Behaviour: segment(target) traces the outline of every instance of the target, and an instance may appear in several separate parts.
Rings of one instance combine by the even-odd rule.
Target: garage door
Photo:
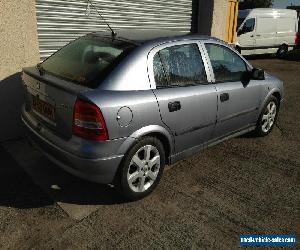
[[[176,31],[176,33],[189,32],[191,28],[192,12],[192,0],[134,0],[130,1],[124,0],[93,0],[92,3],[101,13],[111,26],[116,32],[120,29],[155,29]],[[41,60],[47,57],[64,45],[70,41],[78,37],[90,32],[107,30],[107,26],[103,23],[95,10],[92,8],[87,12],[87,0],[36,0],[37,23],[39,44],[40,54]]]

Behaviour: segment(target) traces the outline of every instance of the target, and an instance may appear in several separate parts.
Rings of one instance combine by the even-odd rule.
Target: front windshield
[[[124,41],[108,38],[100,38],[91,36],[87,36],[73,41],[44,61],[41,65],[44,70],[49,73],[61,78],[75,82],[75,83],[89,87],[95,87],[95,80],[104,77],[107,73],[108,69],[113,67],[125,55],[135,47],[135,45]]]
[[[245,19],[246,18],[243,18],[239,17],[237,21],[237,30],[240,28]]]

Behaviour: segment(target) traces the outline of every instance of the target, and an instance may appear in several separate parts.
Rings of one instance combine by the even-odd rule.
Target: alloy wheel
[[[155,146],[151,145],[146,145],[137,150],[137,151],[132,158],[127,172],[127,181],[129,186],[132,191],[137,192],[143,192],[149,189],[153,184],[157,178],[159,173],[160,167],[160,160],[161,162],[160,154],[158,150]]]
[[[267,106],[265,111],[262,117],[262,130],[265,134],[266,133],[271,129],[274,124],[277,112],[277,108],[275,102],[271,101]]]

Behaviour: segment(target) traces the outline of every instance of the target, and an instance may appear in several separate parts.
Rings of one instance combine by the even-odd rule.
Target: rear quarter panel
[[[152,90],[125,91],[105,90],[97,90],[85,93],[85,98],[87,98],[99,106],[105,119],[110,140],[132,136],[138,137],[151,132],[156,132],[153,126],[157,126],[162,128],[162,130],[168,130],[162,122],[157,102]],[[118,112],[124,108],[125,112]],[[126,119],[125,126],[122,121]],[[140,129],[148,127],[145,131]],[[137,131],[142,131],[140,133],[136,133]]]

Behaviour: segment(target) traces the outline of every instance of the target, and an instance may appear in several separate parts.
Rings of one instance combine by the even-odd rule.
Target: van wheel
[[[277,52],[277,57],[281,59],[285,58],[288,52],[288,46],[284,44],[280,46]]]
[[[157,138],[151,137],[144,137],[135,144],[129,151],[126,155],[120,167],[119,174],[117,180],[116,186],[118,190],[126,199],[134,201],[143,198],[151,193],[155,189],[159,182],[161,178],[164,169],[165,161],[165,153],[164,148],[161,142]]]
[[[254,135],[262,137],[267,135],[271,132],[275,125],[277,118],[279,109],[279,105],[278,101],[276,97],[272,96],[268,101],[264,107],[257,123],[256,130],[255,128]]]

